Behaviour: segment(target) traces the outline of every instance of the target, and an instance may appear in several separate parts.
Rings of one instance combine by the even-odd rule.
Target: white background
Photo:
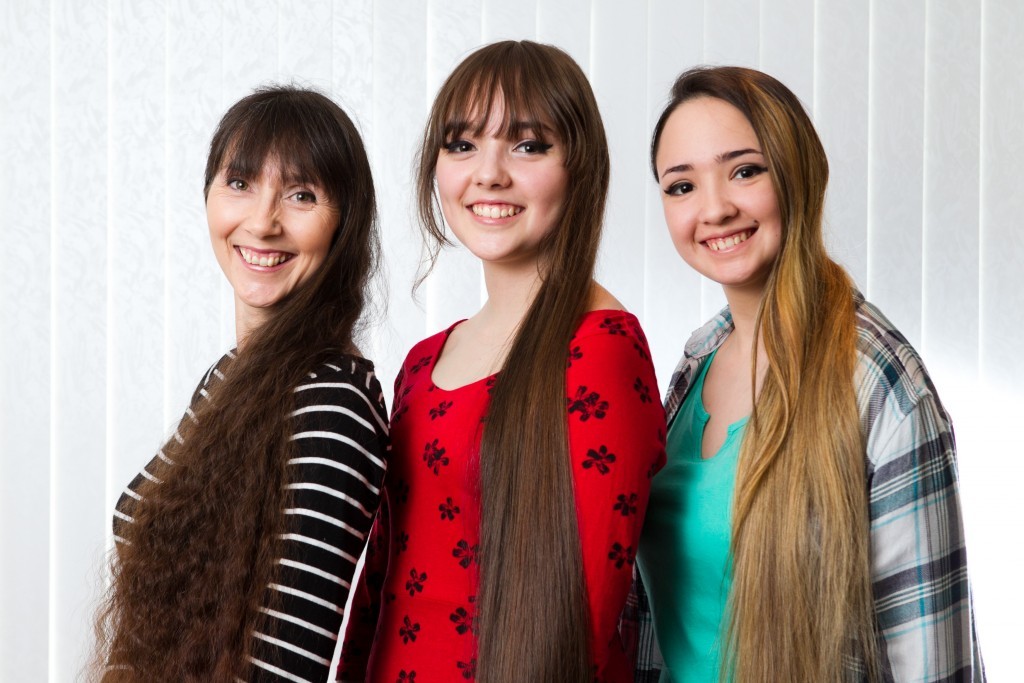
[[[480,305],[480,273],[466,254],[450,253],[415,301],[409,291],[420,254],[412,209],[412,158],[430,101],[445,75],[473,46],[501,38],[529,38],[561,45],[590,75],[602,109],[612,152],[613,177],[599,279],[640,317],[651,340],[662,390],[690,332],[723,303],[719,290],[688,271],[670,246],[646,160],[649,133],[676,73],[699,62],[758,66],[782,79],[804,100],[825,140],[832,168],[828,210],[829,244],[859,284],[921,351],[956,424],[975,601],[991,681],[1013,680],[1024,602],[1019,577],[1022,510],[1020,425],[1024,406],[1024,262],[1022,166],[1024,162],[1024,53],[1020,49],[1024,4],[1018,0],[534,0],[385,0],[278,2],[270,0],[0,0],[0,243],[6,254],[0,282],[0,681],[74,681],[89,645],[89,625],[109,538],[110,512],[123,486],[156,450],[182,411],[199,374],[233,342],[231,298],[208,247],[202,199],[202,173],[209,136],[224,109],[259,83],[284,80],[317,86],[335,97],[359,123],[373,163],[386,250],[387,312],[363,345],[388,387],[408,346]]]

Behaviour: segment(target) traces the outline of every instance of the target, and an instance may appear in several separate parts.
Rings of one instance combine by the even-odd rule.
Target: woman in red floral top
[[[374,528],[343,651],[339,677],[346,681],[569,681],[632,681],[632,671],[616,629],[627,594],[652,475],[664,463],[664,419],[646,341],[637,319],[592,278],[610,172],[607,145],[593,93],[577,63],[559,49],[524,41],[497,43],[478,50],[457,67],[438,93],[424,137],[418,182],[421,218],[437,247],[447,242],[444,224],[482,264],[489,299],[477,314],[415,345],[397,378],[392,427],[393,452],[381,512]]]

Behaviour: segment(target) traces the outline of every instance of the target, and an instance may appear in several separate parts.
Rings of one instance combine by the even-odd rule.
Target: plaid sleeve
[[[891,390],[883,401],[876,402],[867,446],[872,468],[869,484],[873,583],[881,661],[887,680],[932,682],[985,681],[972,608],[955,459],[955,444],[949,419],[933,394],[927,393],[911,402],[906,394]]]
[[[633,655],[634,669],[634,683],[658,683],[663,663],[654,633],[653,617],[645,589],[639,571],[634,567],[632,584],[620,625],[620,631],[623,643],[627,651]]]

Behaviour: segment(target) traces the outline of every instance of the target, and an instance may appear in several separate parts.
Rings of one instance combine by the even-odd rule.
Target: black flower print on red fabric
[[[433,358],[432,354],[420,358],[410,369],[411,373],[415,374],[429,365]]]
[[[410,577],[406,582],[405,587],[411,597],[415,596],[415,594],[423,591],[423,587],[428,575],[424,572],[419,572],[413,567],[410,572]]]
[[[439,475],[440,467],[449,465],[449,458],[445,455],[446,449],[439,446],[437,438],[425,445],[422,457],[428,468],[432,470],[435,475]]]
[[[459,635],[463,635],[472,629],[472,619],[469,613],[465,608],[460,606],[451,613],[449,618],[453,622],[455,630]]]
[[[650,392],[649,386],[644,383],[641,378],[637,377],[634,382],[633,389],[638,393],[641,403],[651,403],[652,399]]]
[[[589,449],[586,457],[582,463],[583,469],[589,469],[594,468],[602,475],[608,474],[610,470],[610,465],[616,461],[616,454],[610,453],[605,445],[601,445],[597,450]]]
[[[639,498],[638,494],[634,493],[630,493],[628,496],[625,494],[621,494],[617,496],[617,501],[613,507],[614,510],[619,512],[623,516],[627,516],[637,513],[637,502]]]
[[[430,408],[429,412],[431,420],[434,420],[445,415],[447,411],[452,407],[453,403],[452,401],[442,401],[439,405],[433,408]]]
[[[584,422],[593,417],[597,419],[603,419],[609,407],[609,402],[601,399],[600,395],[595,391],[588,391],[588,387],[580,385],[577,389],[573,397],[567,399],[568,414],[577,413],[580,421]]]
[[[496,385],[497,381],[497,377],[492,376],[486,379],[485,386],[486,390],[489,395],[493,393],[493,390]]]
[[[407,403],[405,403],[405,399],[412,389],[412,386],[405,386],[397,396],[393,405],[391,421],[393,423],[399,421],[408,411],[409,407]]]
[[[635,558],[635,552],[632,546],[623,547],[620,543],[615,542],[608,554],[608,558],[615,563],[616,569],[620,569],[625,565],[633,566]]]
[[[421,628],[419,623],[414,623],[407,614],[403,619],[403,624],[399,629],[399,634],[402,639],[404,645],[415,641]]]
[[[415,683],[416,679],[416,673],[414,669],[408,672],[404,670],[400,670],[396,683]]]
[[[453,557],[459,560],[459,564],[464,568],[468,568],[477,558],[478,545],[471,545],[465,540],[459,540],[452,552]]]
[[[632,320],[628,323],[634,337],[633,346],[643,360],[649,360],[649,354],[647,349],[648,343],[645,334],[637,321]]]
[[[452,497],[447,497],[445,502],[439,505],[440,517],[442,521],[446,520],[453,521],[456,515],[460,513],[461,511],[459,506],[455,505]]]
[[[627,332],[623,323],[619,320],[614,320],[611,318],[606,318],[600,323],[599,328],[606,330],[610,334],[620,336],[626,336]]]
[[[571,368],[573,361],[579,360],[583,358],[583,353],[578,345],[571,348],[568,355],[566,368]]]
[[[469,680],[475,679],[476,663],[476,658],[473,658],[468,662],[457,661],[457,666],[460,670],[463,678]]]
[[[394,546],[397,554],[406,551],[408,546],[409,536],[405,531],[396,534],[394,538]]]

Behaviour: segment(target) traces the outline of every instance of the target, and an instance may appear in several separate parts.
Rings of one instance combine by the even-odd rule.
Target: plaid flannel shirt
[[[880,312],[855,291],[858,349],[855,388],[865,442],[870,514],[871,555],[876,631],[883,681],[946,682],[983,682],[986,678],[978,644],[968,578],[952,426],[919,356],[905,339]],[[664,665],[655,637],[651,609],[638,571],[634,570],[634,584],[624,612],[621,627],[625,645],[636,653],[635,683],[656,683]],[[727,307],[692,336],[670,383],[665,402],[668,422],[673,420],[701,366],[734,328]],[[848,681],[865,681],[863,662],[849,660],[846,668]],[[646,549],[640,547],[640,562]]]

